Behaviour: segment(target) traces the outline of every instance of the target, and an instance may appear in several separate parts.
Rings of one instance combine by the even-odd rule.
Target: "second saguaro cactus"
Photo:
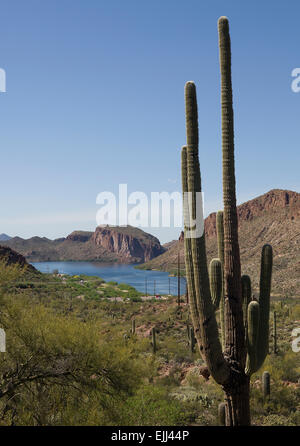
[[[196,339],[195,341],[194,331],[193,327],[190,327],[189,340],[190,347],[191,353],[194,353],[195,343]]]
[[[262,376],[262,382],[263,392],[264,400],[266,400],[270,395],[270,373],[267,371],[265,371]]]
[[[152,345],[153,353],[155,354],[157,350],[156,337],[156,329],[154,326],[151,331],[152,337]]]
[[[131,328],[131,332],[134,336],[136,328],[135,320],[133,317],[132,322]]]
[[[277,354],[278,350],[277,349],[277,316],[276,311],[274,311],[273,316],[273,353],[276,354]]]
[[[224,211],[217,214],[218,245],[219,259],[211,264],[209,277],[207,263],[205,241],[205,232],[198,234],[194,224],[197,220],[197,209],[198,195],[202,192],[198,150],[198,115],[195,82],[187,82],[185,89],[186,121],[187,144],[183,147],[181,156],[182,168],[182,186],[183,194],[186,198],[184,206],[184,225],[185,233],[184,242],[186,273],[191,317],[199,350],[214,380],[221,385],[225,393],[226,425],[250,425],[249,390],[249,378],[252,373],[260,368],[267,353],[269,325],[269,307],[272,265],[272,249],[270,245],[265,245],[262,250],[261,267],[260,292],[259,302],[250,301],[251,291],[251,282],[247,276],[242,279],[238,238],[238,227],[235,186],[232,92],[231,79],[231,54],[228,18],[222,17],[218,21],[220,56],[221,80],[223,176],[223,193]],[[214,311],[219,300],[222,344],[221,345]]]

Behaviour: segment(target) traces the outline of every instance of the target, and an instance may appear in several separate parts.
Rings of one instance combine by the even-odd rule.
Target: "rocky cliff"
[[[97,227],[92,237],[92,241],[98,246],[101,246],[109,252],[118,254],[123,259],[138,259],[138,261],[146,262],[156,257],[165,251],[163,247],[160,244],[159,240],[152,236],[148,237],[144,237],[146,233],[141,232],[137,235],[137,228],[131,228],[131,231],[128,231],[128,228],[121,228],[101,227]]]
[[[264,215],[276,212],[280,214],[282,210],[285,210],[286,218],[293,220],[299,218],[300,214],[300,208],[299,193],[293,191],[274,189],[265,194],[244,203],[238,206],[237,209],[239,224],[246,221],[250,221],[257,217],[261,217]],[[211,213],[205,220],[205,233],[208,238],[216,236],[216,213]]]
[[[11,247],[26,257],[29,262],[46,261],[62,261],[66,260],[83,261],[122,262],[120,263],[139,263],[148,261],[161,254],[165,251],[157,238],[137,228],[129,227],[107,227],[97,227],[95,232],[81,231],[74,231],[65,238],[60,238],[55,240],[51,240],[44,237],[33,237],[29,239],[23,239],[19,237],[15,237],[7,241],[3,242],[3,245]]]

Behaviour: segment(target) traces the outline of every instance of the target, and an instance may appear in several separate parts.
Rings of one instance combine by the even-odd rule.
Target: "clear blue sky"
[[[206,214],[222,207],[220,107],[217,18],[225,14],[231,22],[237,187],[238,202],[243,202],[276,187],[299,191],[300,95],[291,91],[292,69],[300,66],[299,41],[300,2],[295,1],[181,0],[2,0],[0,19],[0,67],[7,71],[7,93],[0,93],[0,189],[0,232],[27,237],[38,235],[53,238],[63,236],[75,229],[95,230],[96,195],[103,190],[117,191],[119,183],[128,183],[128,191],[180,191],[180,148],[185,142],[184,83],[193,79],[197,85],[199,116],[200,157]],[[165,242],[178,236],[178,229],[166,230],[149,230]]]

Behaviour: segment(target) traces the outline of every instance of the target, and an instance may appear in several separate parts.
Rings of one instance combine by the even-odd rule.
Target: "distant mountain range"
[[[148,261],[161,254],[165,251],[157,238],[145,232],[140,229],[129,226],[125,227],[102,227],[98,226],[94,232],[78,231],[73,232],[65,238],[60,238],[55,240],[51,240],[45,237],[34,237],[27,239],[16,237],[1,241],[1,245],[7,246],[21,254],[30,262],[47,261],[93,261],[110,262],[133,263],[139,263]]]
[[[266,243],[273,245],[274,259],[272,287],[273,295],[278,294],[284,296],[300,297],[300,194],[296,192],[285,190],[274,189],[265,194],[244,203],[238,206],[239,232],[239,238],[242,267],[242,273],[250,275],[254,286],[257,290],[260,271],[260,258],[262,246]],[[141,266],[142,268],[168,271],[172,273],[176,272],[178,252],[180,252],[181,264],[184,269],[184,248],[183,237],[181,234],[180,241],[167,243],[166,252]],[[217,256],[216,227],[216,213],[212,213],[205,220],[206,246],[208,261]]]
[[[6,241],[11,239],[11,237],[6,234],[2,233],[1,235],[0,233],[0,241]]]
[[[239,234],[239,239],[243,274],[250,274],[254,289],[258,290],[261,248],[266,243],[273,245],[274,259],[272,286],[273,295],[300,297],[300,193],[286,190],[275,189],[238,206]],[[97,227],[95,232],[75,231],[66,237],[53,240],[43,237],[34,237],[27,239],[16,237],[0,241],[2,246],[7,246],[21,254],[30,262],[41,261],[92,261],[130,263],[141,263],[140,268],[168,271],[172,273],[176,272],[178,251],[180,252],[182,269],[184,266],[184,246],[182,233],[179,240],[170,242],[162,246],[157,238],[137,228],[129,227],[106,227]],[[208,261],[217,256],[216,229],[216,213],[212,213],[205,220],[206,244]]]

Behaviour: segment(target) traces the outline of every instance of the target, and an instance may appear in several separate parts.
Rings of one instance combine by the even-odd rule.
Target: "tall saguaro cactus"
[[[210,278],[208,273],[205,242],[205,231],[200,236],[194,227],[197,222],[197,198],[201,190],[201,180],[198,153],[198,115],[195,83],[187,82],[185,89],[186,121],[187,144],[182,149],[181,161],[182,165],[182,187],[184,198],[184,224],[185,234],[184,241],[186,274],[192,323],[200,352],[214,380],[221,385],[225,393],[226,425],[250,425],[249,392],[250,375],[261,366],[267,353],[269,325],[269,306],[272,264],[272,249],[270,245],[264,245],[262,252],[259,302],[251,300],[251,282],[248,276],[241,277],[240,253],[238,239],[238,227],[235,186],[233,118],[231,77],[231,54],[228,18],[221,17],[218,22],[221,76],[222,134],[223,170],[223,193],[224,211],[217,214],[218,259],[214,259],[210,266]],[[222,347],[220,342],[215,310],[219,303]]]

